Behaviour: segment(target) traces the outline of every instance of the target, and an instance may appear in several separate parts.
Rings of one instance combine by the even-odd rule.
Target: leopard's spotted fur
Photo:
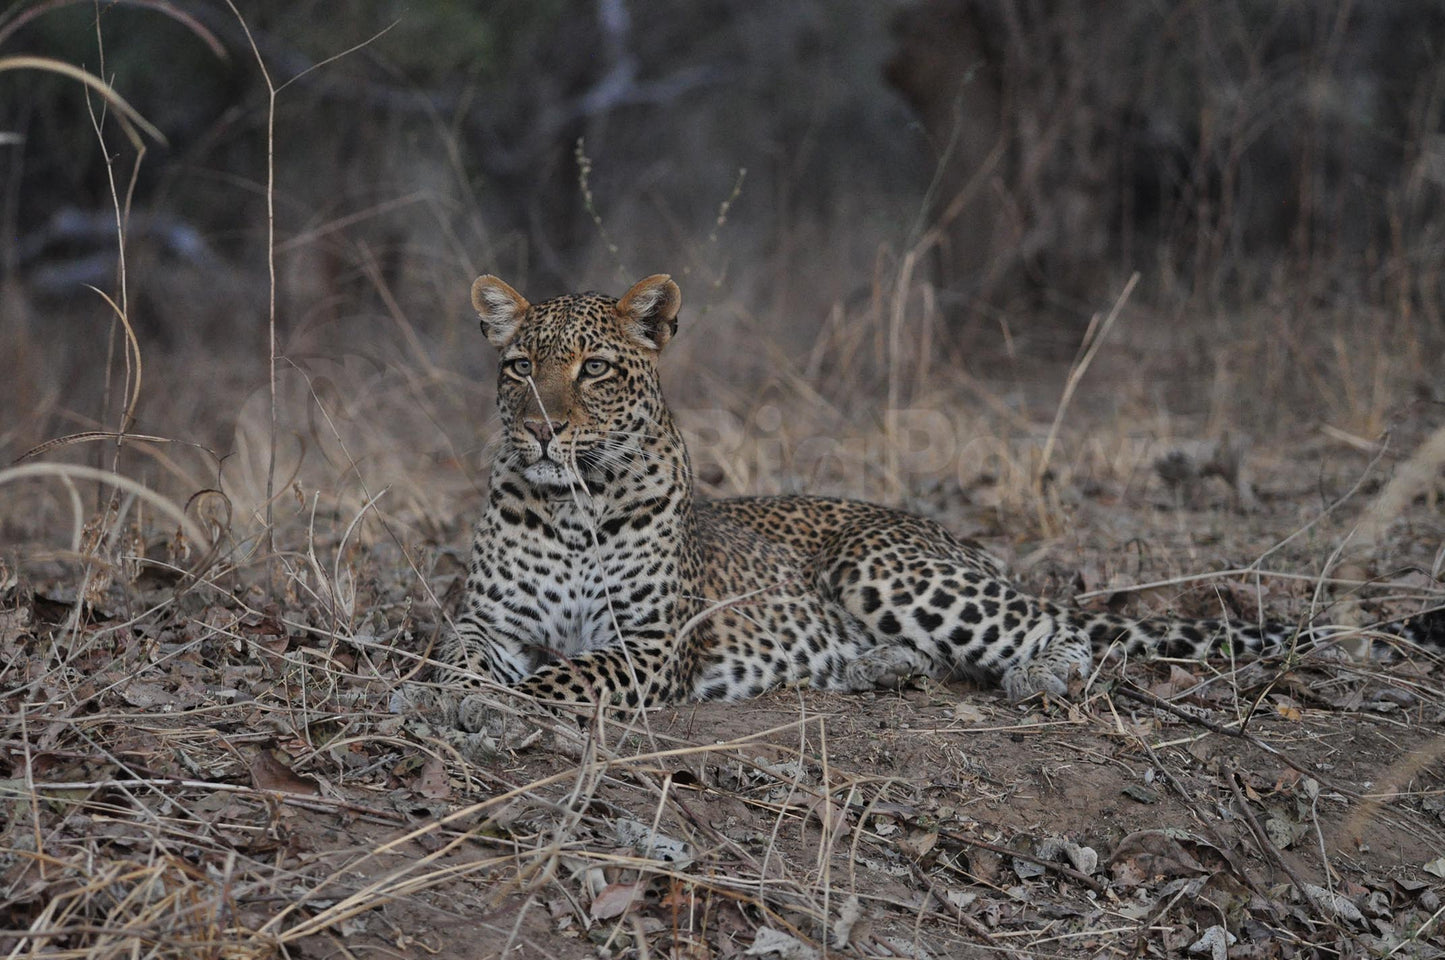
[[[619,700],[631,705],[686,699],[738,699],[790,682],[852,692],[897,683],[911,675],[966,675],[1000,683],[1013,698],[1039,691],[1061,692],[1105,650],[1199,658],[1228,643],[1235,653],[1269,651],[1302,638],[1293,626],[1231,626],[1221,621],[1137,620],[1075,610],[1028,595],[1010,583],[997,560],[933,522],[872,504],[804,495],[707,501],[694,496],[689,454],[659,388],[657,358],[676,328],[680,291],[666,275],[638,282],[619,300],[591,293],[530,304],[498,278],[481,276],[471,292],[486,335],[501,353],[498,399],[503,430],[484,514],[476,530],[463,610],[438,655],[452,676],[492,678],[547,700]]]

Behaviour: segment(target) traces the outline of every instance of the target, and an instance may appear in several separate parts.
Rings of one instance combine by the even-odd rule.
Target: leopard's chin
[[[522,473],[525,480],[535,488],[551,491],[556,490],[567,490],[582,483],[572,470],[549,459],[542,458],[525,467]]]

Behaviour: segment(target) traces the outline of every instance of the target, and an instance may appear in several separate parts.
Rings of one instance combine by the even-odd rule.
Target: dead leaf
[[[1046,867],[1033,861],[1014,857],[1011,861],[1011,867],[1020,880],[1032,879],[1044,875],[1047,871]]]
[[[1160,802],[1160,796],[1157,792],[1138,784],[1127,784],[1121,792],[1140,803],[1153,804]]]
[[[1117,846],[1111,859],[1111,871],[1117,878],[1122,870],[1129,876],[1177,878],[1209,873],[1208,869],[1186,849],[1180,839],[1160,830],[1145,830],[1126,836]]]
[[[749,956],[775,955],[782,960],[817,960],[821,956],[818,950],[789,934],[765,926],[758,929],[754,942],[745,953]]]
[[[237,631],[243,634],[261,638],[287,637],[287,629],[279,618],[280,607],[274,604],[270,604],[264,614],[248,616],[239,621],[236,626]]]
[[[1170,664],[1169,669],[1169,678],[1162,684],[1157,687],[1164,692],[1157,694],[1163,698],[1168,699],[1190,690],[1199,684],[1199,678],[1192,672],[1176,664]]]
[[[263,615],[246,617],[236,624],[236,631],[242,635],[249,638],[255,650],[260,653],[260,661],[269,674],[283,667],[285,653],[289,647],[290,637],[287,629],[279,618],[279,608],[274,604],[269,606]]]
[[[1184,748],[1190,755],[1200,762],[1205,763],[1211,760],[1213,755],[1214,750],[1211,744],[1202,739],[1198,740],[1193,740],[1186,744]]]
[[[319,785],[315,781],[294,772],[268,749],[263,749],[257,752],[248,769],[256,789],[303,795],[319,795],[320,791]]]
[[[1303,774],[1295,769],[1286,769],[1286,771],[1280,771],[1280,775],[1274,780],[1274,791],[1277,794],[1285,794],[1293,789]]]
[[[1273,844],[1282,850],[1290,847],[1308,832],[1308,826],[1280,815],[1267,817],[1263,825],[1266,833]]]
[[[966,910],[979,898],[977,893],[954,888],[948,888],[945,897],[948,903],[959,910]]]
[[[1275,702],[1274,707],[1277,714],[1284,719],[1293,722],[1301,722],[1303,715],[1299,703],[1288,697],[1280,695],[1273,698]]]
[[[1111,873],[1116,884],[1121,888],[1130,889],[1140,886],[1148,880],[1149,876],[1140,858],[1131,857],[1116,861],[1111,864]]]
[[[986,718],[982,710],[967,701],[963,701],[954,705],[951,712],[955,721],[970,724],[980,724],[985,722]]]
[[[1096,872],[1099,859],[1098,854],[1092,847],[1080,845],[1071,841],[1065,843],[1063,847],[1063,853],[1076,870],[1086,875],[1091,875]]]
[[[451,786],[444,763],[438,756],[429,756],[422,766],[412,784],[412,789],[417,795],[430,799],[445,799],[451,795]]]
[[[630,882],[628,883],[613,883],[606,886],[597,894],[593,901],[589,912],[596,919],[603,920],[615,918],[626,912],[637,900],[641,899],[646,885],[641,882]]]
[[[1362,908],[1363,912],[1374,918],[1388,920],[1393,916],[1391,900],[1388,893],[1380,889],[1374,889],[1367,892],[1364,898]]]
[[[938,841],[938,833],[922,830],[914,830],[898,843],[904,852],[915,859],[922,859],[931,851]]]
[[[1313,884],[1304,883],[1304,892],[1309,901],[1324,913],[1352,923],[1363,924],[1366,920],[1357,906],[1347,897],[1340,893],[1327,890]]]
[[[854,894],[849,896],[840,909],[831,932],[832,948],[838,950],[847,948],[853,928],[862,916],[861,905],[858,895]]]
[[[693,862],[692,852],[685,842],[652,830],[651,826],[633,819],[622,818],[612,823],[613,832],[620,843],[632,847],[638,856],[669,863],[676,869],[685,868]]]
[[[1445,857],[1440,857],[1423,865],[1422,869],[1426,872],[1436,877],[1445,878]]]
[[[696,905],[697,899],[696,892],[689,886],[672,877],[669,891],[658,902],[659,907],[677,912],[690,909]]]
[[[177,705],[177,698],[159,684],[142,681],[132,681],[123,686],[119,691],[126,702],[141,709],[172,708]]]
[[[1196,942],[1187,947],[1190,953],[1206,953],[1214,960],[1226,960],[1228,953],[1228,947],[1234,944],[1237,938],[1223,927],[1216,924],[1206,929]]]
[[[850,830],[847,820],[847,811],[844,805],[830,797],[821,796],[816,798],[807,805],[808,813],[816,817],[824,827],[832,831],[840,838],[847,836]]]
[[[23,606],[8,610],[0,610],[0,645],[10,649],[18,645],[18,641],[24,636],[29,634],[31,626],[31,611]]]

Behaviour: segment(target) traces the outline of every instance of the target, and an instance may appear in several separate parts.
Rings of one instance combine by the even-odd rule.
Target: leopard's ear
[[[660,351],[676,331],[678,313],[681,303],[681,291],[667,274],[655,274],[635,283],[618,302],[617,310],[624,332],[639,345],[649,350]]]
[[[479,316],[482,330],[487,339],[499,350],[508,344],[515,334],[522,318],[530,306],[528,302],[510,286],[493,275],[484,275],[477,278],[471,289],[472,303]]]

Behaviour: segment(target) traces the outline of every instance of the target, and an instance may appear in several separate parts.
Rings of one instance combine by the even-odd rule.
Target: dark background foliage
[[[381,316],[404,315],[430,349],[447,349],[467,326],[466,281],[482,270],[500,273],[535,298],[582,286],[614,291],[654,270],[678,274],[693,308],[725,300],[805,344],[833,306],[866,300],[913,250],[958,343],[1071,349],[1086,321],[1138,270],[1140,302],[1171,323],[1257,302],[1367,304],[1439,320],[1440,197],[1445,180],[1445,3],[1435,0],[1198,3],[977,0],[671,3],[664,0],[295,3],[254,0],[240,9],[276,85],[275,208],[280,323],[288,352],[304,354],[338,337],[365,338]],[[112,187],[129,198],[129,313],[148,350],[259,357],[266,311],[266,88],[240,21],[224,3],[190,0],[166,11],[151,3],[16,4],[0,20],[0,55],[47,55],[100,73],[167,136],[139,162],[111,122],[98,142],[83,89],[71,79],[30,70],[0,73],[5,339],[32,361],[5,401],[31,406],[96,358],[98,337],[75,335],[61,350],[34,347],[52,331],[92,330],[104,308],[84,286],[117,287]]]

